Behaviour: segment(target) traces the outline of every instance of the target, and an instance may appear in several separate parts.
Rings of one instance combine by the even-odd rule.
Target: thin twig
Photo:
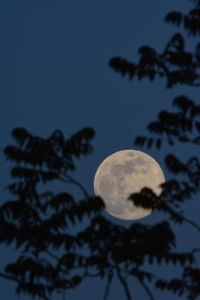
[[[104,300],[108,300],[107,299],[109,292],[111,284],[113,277],[113,273],[112,273],[108,275],[108,279],[105,292],[104,296]]]
[[[173,209],[168,205],[166,203],[162,203],[161,210],[163,206],[164,210],[165,213],[166,210],[165,210],[167,207],[167,212],[170,214],[171,213],[179,216],[183,219],[182,220],[188,223],[194,227],[199,231],[200,231],[200,226],[198,225],[194,222],[187,218],[183,215],[178,212],[174,209]]]
[[[196,224],[196,223],[187,218],[182,215],[181,215],[185,221],[194,227],[199,231],[200,231],[200,226]]]
[[[5,274],[0,272],[0,277],[10,280],[16,281],[16,282],[20,283],[20,280],[13,276]]]
[[[140,280],[137,278],[138,279],[140,283],[143,287],[151,300],[155,300],[154,296],[153,295],[147,285],[141,280]]]
[[[117,263],[116,264],[116,270],[119,280],[121,283],[123,287],[128,300],[132,300],[132,299],[129,289],[128,285],[126,281],[123,277],[121,273],[120,269]]]
[[[67,178],[65,178],[59,177],[60,180],[66,183],[71,183],[77,186],[83,193],[86,198],[90,197],[89,196],[88,192],[87,191],[83,186],[82,184],[81,184],[69,175],[61,174],[65,177]]]

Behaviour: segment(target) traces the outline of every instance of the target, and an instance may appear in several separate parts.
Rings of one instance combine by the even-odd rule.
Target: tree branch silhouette
[[[107,300],[108,298],[108,296],[109,292],[113,277],[113,272],[112,272],[108,274],[107,282],[105,291],[104,298],[102,299]]]
[[[67,174],[68,175],[61,174],[66,177],[63,178],[61,177],[58,178],[62,181],[66,183],[70,183],[73,184],[79,188],[83,193],[86,198],[90,197],[89,196],[88,192],[87,191],[82,184],[77,181],[71,176]]]
[[[135,63],[119,56],[111,58],[108,65],[115,71],[119,73],[123,76],[127,75],[131,81],[134,77],[140,80],[147,77],[152,82],[158,78],[164,78],[166,81],[166,87],[171,88],[177,85],[187,85],[192,87],[196,87],[200,86],[200,44],[198,40],[194,50],[190,51],[186,50],[186,39],[182,33],[175,33],[167,43],[162,52],[158,51],[150,46],[145,45],[139,48],[139,60]],[[146,135],[141,135],[135,138],[134,145],[141,147],[145,146],[149,149],[154,146],[158,149],[162,147],[164,143],[172,147],[178,144],[182,143],[181,148],[186,143],[195,146],[200,145],[200,106],[187,96],[183,95],[179,95],[173,100],[172,104],[175,111],[168,111],[164,110],[159,113],[156,121],[150,123],[147,128],[150,134]],[[171,173],[176,176],[183,176],[187,179],[183,181],[179,181],[175,179],[168,182],[167,191],[164,188],[164,193],[163,202],[159,201],[150,191],[142,191],[136,195],[131,195],[130,199],[136,205],[146,208],[157,209],[167,213],[174,222],[180,224],[187,223],[200,232],[200,226],[192,220],[187,217],[180,211],[178,211],[185,201],[200,193],[200,163],[197,157],[191,157],[187,163],[183,163],[173,155],[169,154],[165,160],[166,166]],[[195,269],[189,265],[184,267],[183,278],[172,279],[171,281],[161,280],[156,280],[156,288],[163,290],[167,290],[181,297],[184,293],[188,299],[196,299],[200,294],[200,269]],[[192,0],[192,8],[186,13],[175,11],[168,13],[165,18],[166,22],[176,26],[181,27],[191,35],[197,38],[200,34],[200,16],[199,12],[200,4],[199,0]],[[191,250],[191,255],[197,252]]]
[[[152,293],[148,287],[144,282],[145,281],[143,281],[138,278],[139,282],[140,280],[140,284],[141,284],[148,295],[149,297],[149,299],[154,300],[155,300],[155,299]]]
[[[56,165],[53,155],[47,160],[51,167],[45,171],[41,168],[36,169],[37,160],[32,161],[33,154],[38,145],[33,136],[21,129],[16,129],[15,134],[25,141],[24,135],[28,137],[29,142],[26,142],[26,148],[23,143],[19,148],[7,147],[6,153],[10,159],[18,161],[20,159],[22,166],[12,169],[11,174],[20,181],[8,186],[8,190],[17,197],[17,200],[5,203],[0,209],[0,216],[5,234],[1,237],[1,241],[9,243],[16,240],[17,247],[24,247],[23,255],[14,263],[8,265],[5,270],[20,280],[28,275],[32,279],[31,287],[29,282],[20,283],[18,288],[31,294],[43,295],[47,296],[56,291],[62,291],[62,296],[65,290],[76,288],[86,278],[98,278],[107,279],[107,283],[104,298],[107,298],[114,270],[123,288],[127,299],[133,298],[127,281],[127,276],[133,276],[137,278],[151,300],[153,296],[143,279],[153,280],[152,274],[138,269],[148,258],[151,264],[157,261],[185,264],[193,262],[193,257],[188,253],[174,253],[172,249],[175,241],[175,236],[167,221],[153,226],[148,226],[140,224],[134,224],[127,228],[113,224],[107,220],[101,215],[101,210],[105,207],[101,198],[88,196],[86,200],[77,201],[69,194],[65,192],[55,194],[49,191],[40,193],[37,190],[37,185],[41,180],[46,181],[58,180],[60,176],[68,184],[75,184],[86,198],[85,188],[74,179],[64,179],[62,173],[62,159]],[[84,216],[89,217],[89,225],[74,235],[70,234],[70,225],[82,224]],[[36,139],[44,148],[40,149],[38,160],[41,166],[40,156],[48,152],[47,147],[49,140]],[[27,155],[33,166],[32,170],[29,166],[26,170],[22,165],[23,160],[27,160]],[[82,256],[81,252],[84,247],[89,251]],[[44,284],[36,285],[41,281],[47,281],[50,286]],[[58,249],[63,249],[61,255],[56,254]],[[30,152],[24,156],[27,146]],[[50,137],[51,147],[55,148]],[[73,160],[69,159],[71,168]],[[19,226],[15,227],[17,222]]]
[[[1,272],[0,273],[0,277],[10,280],[14,281],[19,282],[19,280],[13,276],[8,275]]]
[[[127,298],[127,300],[132,300],[131,294],[127,283],[125,279],[124,279],[122,275],[119,267],[117,263],[116,263],[115,267],[117,275],[118,275],[119,280],[123,287]]]

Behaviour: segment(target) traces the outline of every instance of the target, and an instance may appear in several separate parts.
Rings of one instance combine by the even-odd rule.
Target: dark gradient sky
[[[95,151],[91,156],[81,160],[77,165],[78,169],[76,176],[86,187],[91,195],[93,191],[92,185],[94,173],[100,162],[108,155],[119,150],[132,148],[134,137],[145,132],[146,125],[155,118],[160,109],[170,108],[170,104],[173,98],[179,94],[187,94],[196,99],[199,91],[186,87],[177,87],[172,90],[165,88],[165,82],[160,80],[152,84],[146,80],[139,82],[135,80],[130,82],[127,78],[122,78],[108,67],[108,62],[111,57],[119,55],[133,60],[137,60],[137,49],[142,45],[150,45],[161,50],[167,41],[177,29],[164,23],[163,19],[166,13],[172,10],[185,10],[190,6],[190,2],[186,0],[153,1],[141,0],[136,1],[126,0],[94,1],[90,0],[47,0],[25,1],[3,0],[0,5],[1,39],[1,69],[1,126],[3,134],[1,134],[1,152],[6,145],[12,142],[10,134],[15,127],[23,127],[34,134],[47,137],[56,129],[61,129],[67,137],[85,126],[92,126],[96,131],[96,137],[93,143]],[[74,292],[69,292],[69,300],[88,299],[101,300],[105,284],[98,281],[89,281]],[[0,292],[2,300],[10,299],[14,300],[18,299],[14,292],[14,284],[0,278]],[[1,246],[0,250],[2,266],[15,257],[16,253],[12,247],[6,248]],[[2,158],[1,190],[9,181],[9,171],[10,165]],[[147,151],[158,161],[166,174],[163,159],[169,148],[158,151],[154,149]],[[110,299],[125,299],[118,284],[114,281]],[[133,283],[134,299],[146,299],[142,289]],[[177,227],[181,237],[185,235],[183,247],[195,237]],[[161,217],[154,214],[142,220],[145,224],[153,222]],[[194,209],[188,206],[188,214],[197,220],[198,216]],[[8,195],[2,192],[2,202],[8,199]],[[22,300],[29,299],[29,296],[20,296]],[[187,150],[181,152],[182,157],[186,156]],[[162,300],[168,299],[168,295],[162,296]],[[158,291],[157,296],[161,297]],[[55,297],[51,300],[60,298]]]

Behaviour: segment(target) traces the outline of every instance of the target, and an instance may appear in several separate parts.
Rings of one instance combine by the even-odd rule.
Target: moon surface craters
[[[139,191],[144,187],[148,187],[158,194],[161,190],[159,185],[164,182],[164,175],[158,163],[150,156],[140,151],[132,150],[124,150],[115,153],[105,159],[100,165],[95,175],[94,186],[95,194],[102,197],[106,206],[105,210],[113,216],[123,219],[137,219],[142,218],[150,214],[152,210],[134,206],[132,202],[127,199],[132,194]]]
[[[132,157],[136,155],[131,151],[127,151],[126,156],[128,157]]]

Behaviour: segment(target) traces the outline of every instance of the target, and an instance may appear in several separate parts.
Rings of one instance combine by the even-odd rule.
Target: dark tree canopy
[[[140,56],[138,63],[131,62],[124,58],[118,57],[113,57],[110,61],[109,65],[116,71],[121,73],[121,76],[128,75],[131,80],[135,77],[140,80],[146,77],[152,81],[157,78],[166,78],[166,87],[170,88],[178,84],[184,84],[192,86],[200,86],[200,43],[198,41],[193,52],[186,50],[186,38],[180,32],[176,32],[166,45],[161,53],[160,53],[150,46],[144,45],[139,48],[138,52]],[[193,8],[186,14],[175,11],[170,12],[165,18],[165,22],[178,26],[183,27],[188,34],[197,37],[200,35],[200,1],[193,1]]]
[[[136,278],[144,288],[150,299],[154,299],[151,290],[148,286],[148,282],[161,289],[166,288],[181,295],[185,292],[190,294],[194,292],[194,287],[186,283],[197,270],[191,267],[195,260],[194,253],[190,252],[184,253],[176,251],[176,236],[167,219],[155,225],[145,225],[138,223],[133,223],[128,227],[116,225],[105,218],[101,212],[104,207],[103,201],[98,197],[89,196],[84,187],[71,176],[76,168],[74,159],[90,154],[92,150],[90,142],[95,132],[89,128],[83,129],[66,140],[61,131],[56,131],[47,139],[34,136],[23,128],[16,128],[12,134],[16,142],[16,146],[6,146],[5,151],[7,158],[16,164],[10,172],[14,182],[7,186],[12,198],[0,207],[1,232],[0,241],[6,244],[15,243],[16,248],[20,249],[20,254],[17,260],[8,264],[0,276],[15,281],[17,285],[17,293],[27,293],[48,300],[53,292],[62,292],[74,288],[83,282],[85,278],[94,277],[108,280],[105,288],[104,299],[108,299],[108,293],[112,278],[116,274],[125,291],[127,299],[132,299],[131,291],[126,278],[127,276]],[[144,188],[141,193],[130,196],[130,201],[134,201],[136,205],[148,206],[162,210],[168,214],[173,221],[181,223],[189,221],[172,206],[179,201],[183,201],[197,190],[189,189],[189,185],[174,180],[167,183],[162,195],[158,198],[151,190]],[[183,265],[185,279],[173,279],[168,283],[145,268],[145,264],[159,264],[163,267],[167,263]],[[68,184],[74,184],[83,193],[83,199],[77,200],[66,191],[57,193],[39,188],[40,184],[60,180]],[[191,223],[196,229],[200,230],[196,224]],[[161,201],[162,197],[170,201]]]
[[[110,60],[109,65],[112,69],[119,73],[123,76],[128,75],[130,80],[136,78],[140,80],[147,77],[151,82],[158,78],[164,78],[166,81],[166,87],[171,88],[178,84],[196,87],[200,86],[200,44],[198,40],[193,50],[187,50],[187,43],[188,35],[198,39],[200,32],[200,0],[192,0],[193,8],[186,13],[175,11],[168,13],[165,18],[166,22],[181,28],[181,32],[175,33],[166,45],[161,53],[149,46],[145,45],[139,48],[138,52],[140,57],[137,63],[132,62],[124,58],[118,57],[114,57]],[[179,143],[186,144],[191,144],[191,147],[200,146],[200,105],[185,95],[177,95],[172,103],[173,111],[168,111],[164,110],[159,112],[157,120],[149,124],[147,128],[150,133],[147,135],[141,135],[135,138],[134,145],[150,148],[154,146],[158,149],[165,145],[170,145],[174,147]],[[199,230],[199,226],[190,220],[184,217],[180,212],[184,201],[191,199],[194,195],[198,199],[200,188],[200,160],[198,156],[188,157],[187,162],[182,162],[175,154],[175,148],[167,155],[165,159],[166,166],[174,177],[163,185],[163,191],[161,195],[164,202],[157,200],[157,196],[147,189],[143,189],[139,194],[129,196],[136,205],[142,202],[144,206],[149,206],[149,199],[156,203],[156,207],[170,213],[174,221],[182,223],[184,220],[188,222]],[[156,287],[171,290],[175,293],[184,293],[189,290],[188,299],[195,299],[200,293],[200,268],[194,268],[190,266],[185,268],[181,279],[172,280],[171,282],[163,280],[157,281]],[[183,29],[187,35],[182,34]]]

